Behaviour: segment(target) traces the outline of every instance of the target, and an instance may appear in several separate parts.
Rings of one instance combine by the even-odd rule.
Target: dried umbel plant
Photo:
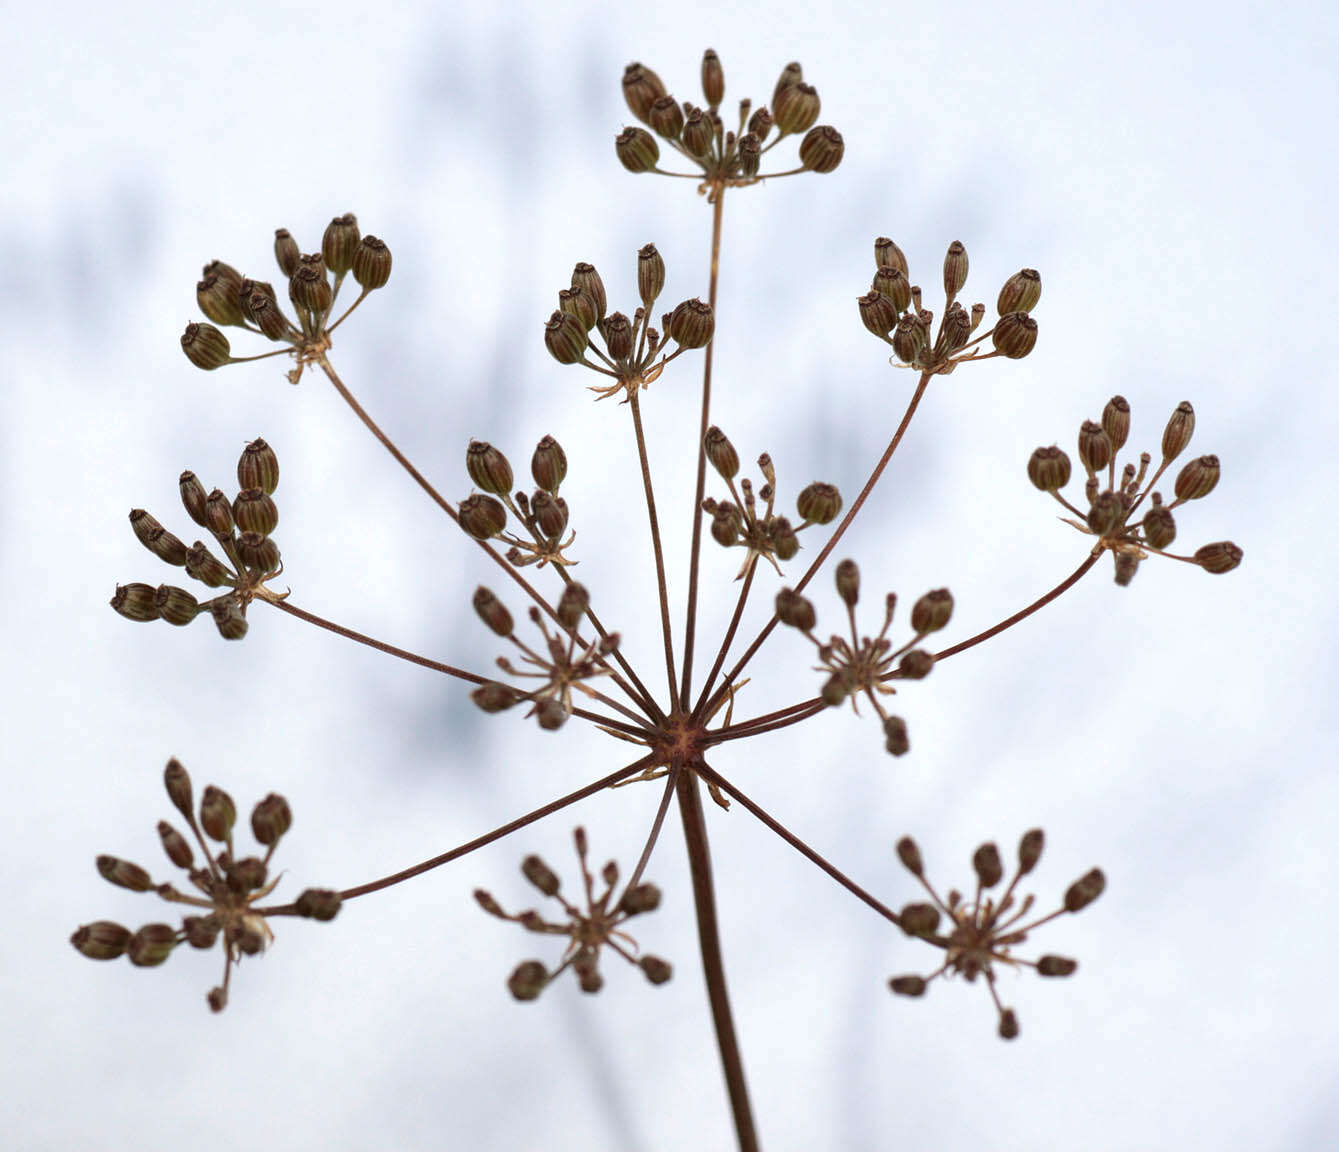
[[[207,997],[215,1011],[226,1005],[233,966],[266,948],[276,916],[331,918],[346,902],[420,876],[611,787],[663,779],[661,798],[638,858],[625,870],[612,860],[592,874],[585,829],[575,830],[581,890],[569,899],[555,870],[534,854],[521,860],[522,875],[562,913],[510,912],[483,888],[474,894],[483,911],[537,935],[562,937],[561,955],[526,960],[497,982],[519,1001],[535,1000],[569,968],[586,994],[604,986],[599,960],[612,951],[658,986],[672,977],[671,961],[643,952],[628,923],[658,908],[661,890],[645,878],[672,802],[683,826],[708,994],[738,1145],[753,1150],[759,1141],[726,985],[702,796],[754,817],[899,931],[939,958],[929,974],[892,977],[892,992],[917,998],[942,977],[986,984],[1000,1037],[1016,1039],[1020,1020],[998,997],[997,969],[1022,966],[1048,978],[1072,975],[1078,961],[1051,953],[1030,960],[1015,954],[1041,926],[1091,905],[1106,884],[1095,867],[1068,886],[1059,907],[1037,917],[1018,884],[1036,868],[1044,845],[1040,828],[1024,833],[1010,879],[994,842],[975,849],[968,895],[932,885],[914,839],[897,840],[896,853],[915,884],[889,885],[888,904],[845,874],[739,789],[730,753],[740,740],[788,728],[847,702],[877,715],[884,751],[898,758],[911,751],[910,724],[890,703],[907,681],[924,681],[938,664],[1021,622],[1069,589],[1109,551],[1122,586],[1149,554],[1170,556],[1216,574],[1236,568],[1242,551],[1227,541],[1174,557],[1174,509],[1210,494],[1220,474],[1218,457],[1201,455],[1179,469],[1168,501],[1155,487],[1192,438],[1194,411],[1183,402],[1165,427],[1158,467],[1148,452],[1117,470],[1130,428],[1130,405],[1119,395],[1078,432],[1086,511],[1060,494],[1071,478],[1071,460],[1059,447],[1039,448],[1017,471],[1073,514],[1062,518],[1092,540],[1076,569],[1047,593],[987,630],[936,650],[937,637],[952,624],[955,599],[946,587],[924,591],[899,618],[895,592],[881,588],[883,613],[857,623],[862,574],[854,558],[830,566],[845,620],[825,637],[806,589],[820,575],[888,467],[932,381],[983,360],[1026,357],[1037,344],[1041,275],[1025,267],[998,288],[993,322],[984,303],[962,304],[969,256],[961,241],[949,244],[942,266],[943,307],[936,319],[902,249],[888,237],[875,240],[872,288],[857,299],[860,324],[892,349],[891,363],[912,372],[904,415],[853,500],[826,477],[793,484],[764,452],[750,478],[731,437],[711,421],[718,274],[725,201],[764,180],[836,169],[845,149],[839,131],[817,123],[822,105],[797,64],[786,65],[765,107],[741,100],[737,116],[722,113],[725,74],[710,49],[701,62],[702,106],[677,100],[649,67],[628,65],[622,87],[635,120],[615,141],[616,156],[630,172],[691,179],[711,208],[710,277],[703,292],[664,306],[667,264],[654,243],[635,253],[635,299],[612,311],[604,279],[590,263],[577,263],[541,335],[554,360],[591,372],[599,419],[627,423],[638,457],[656,584],[599,605],[573,575],[581,500],[564,487],[569,465],[563,446],[546,435],[530,454],[528,491],[503,450],[479,439],[461,445],[470,491],[455,502],[440,493],[379,427],[334,370],[332,334],[355,307],[389,281],[391,252],[347,214],[330,221],[318,251],[305,255],[287,229],[276,232],[273,254],[288,285],[291,317],[270,285],[216,261],[206,267],[196,297],[209,322],[188,325],[181,344],[194,365],[210,370],[240,361],[219,325],[267,338],[295,362],[290,381],[314,366],[424,492],[496,566],[502,591],[480,586],[472,607],[503,650],[491,671],[464,669],[391,646],[303,609],[269,583],[285,571],[276,543],[278,457],[262,439],[245,447],[233,499],[184,472],[178,487],[187,514],[214,542],[187,545],[142,509],[131,512],[132,529],[145,548],[219,594],[202,602],[183,587],[134,583],[118,587],[111,605],[129,620],[187,625],[207,609],[224,639],[242,639],[254,602],[462,682],[484,713],[517,712],[551,733],[573,722],[593,725],[613,740],[611,764],[588,784],[400,872],[341,891],[309,888],[293,904],[271,904],[270,856],[293,820],[287,801],[270,794],[252,812],[252,830],[264,853],[239,857],[234,845],[235,805],[221,789],[207,789],[197,811],[186,770],[172,760],[164,783],[191,836],[164,822],[158,827],[168,858],[187,873],[193,891],[183,892],[118,857],[98,857],[98,871],[114,884],[196,909],[180,926],[153,923],[133,932],[109,920],[86,924],[72,941],[88,957],[158,965],[180,944],[224,946],[225,978]],[[648,445],[647,405],[664,373],[686,374],[699,356],[701,379],[691,544],[675,571],[664,552]],[[749,701],[769,687],[757,659],[812,661],[797,638],[774,639],[778,623],[794,629],[815,649],[814,695],[747,713],[740,687],[756,679]],[[702,644],[698,631],[705,538],[739,555],[732,613],[722,635]],[[654,609],[663,643],[663,667],[634,668],[610,625]],[[756,594],[775,608],[755,636],[740,635],[745,607]],[[687,586],[685,619],[671,620],[671,579]],[[763,169],[790,136],[798,141],[797,162]],[[332,323],[341,288],[351,275],[360,293]],[[524,604],[527,626],[519,628],[507,601]]]

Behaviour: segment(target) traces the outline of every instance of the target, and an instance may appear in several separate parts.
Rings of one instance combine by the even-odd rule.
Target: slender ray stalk
[[[704,442],[709,427],[712,384],[712,369],[715,343],[714,339],[705,347],[700,417],[696,449],[697,467],[690,552],[690,565],[680,699],[686,705],[690,698],[694,655],[703,517],[701,507],[705,492],[706,460]],[[714,189],[709,281],[709,303],[716,321],[716,332],[720,330],[719,318],[716,314],[725,184],[720,182]]]

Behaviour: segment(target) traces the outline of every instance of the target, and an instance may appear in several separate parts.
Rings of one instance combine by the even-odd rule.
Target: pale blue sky
[[[947,584],[958,599],[952,641],[1003,618],[1069,573],[1084,549],[1023,472],[1032,447],[1063,444],[1118,391],[1133,407],[1132,449],[1154,449],[1178,400],[1196,405],[1195,449],[1222,457],[1219,489],[1179,517],[1180,545],[1236,539],[1246,563],[1224,579],[1150,559],[1128,590],[1114,587],[1106,564],[1044,614],[899,694],[914,751],[889,760],[871,718],[836,714],[721,758],[720,770],[893,905],[915,898],[891,846],[912,832],[944,883],[966,883],[971,849],[1043,824],[1050,839],[1034,890],[1047,903],[1093,863],[1107,870],[1109,890],[1093,909],[1038,936],[1035,948],[1079,957],[1070,982],[1001,977],[1024,1031],[1013,1046],[997,1041],[984,988],[940,985],[922,1002],[894,1001],[883,982],[929,960],[740,811],[709,813],[732,992],[764,1144],[770,1149],[1314,1149],[1339,1142],[1329,879],[1337,874],[1335,743],[1334,357],[1323,347],[1333,294],[1337,21],[1317,4],[956,5],[821,20],[812,5],[684,9],[662,30],[624,9],[250,4],[26,7],[10,11],[0,199],[0,416],[11,799],[4,863],[0,1074],[23,1111],[6,1123],[13,1148],[225,1149],[259,1138],[279,1148],[727,1148],[729,1127],[692,931],[691,895],[674,815],[648,871],[667,897],[636,935],[677,969],[662,989],[613,964],[594,999],[564,981],[533,1006],[514,1005],[502,984],[517,961],[553,951],[475,909],[473,887],[528,907],[518,859],[535,850],[570,877],[570,827],[585,824],[597,859],[635,860],[660,792],[644,785],[609,793],[449,868],[349,906],[331,926],[281,921],[272,951],[241,969],[221,1019],[204,1008],[218,956],[182,952],[153,972],[83,961],[66,942],[80,922],[164,919],[155,901],[100,882],[92,858],[105,851],[160,868],[161,768],[171,754],[249,807],[273,789],[293,804],[283,891],[357,884],[443,850],[615,767],[607,738],[573,724],[556,736],[473,710],[461,688],[256,607],[247,640],[123,621],[105,606],[117,582],[175,578],[134,541],[125,513],[141,506],[184,533],[175,477],[186,467],[225,487],[243,443],[261,434],[280,452],[280,540],[296,604],[428,655],[484,670],[499,651],[468,609],[472,588],[495,577],[316,377],[290,388],[277,361],[199,373],[178,350],[200,266],[214,257],[269,275],[272,229],[285,225],[310,249],[331,216],[350,210],[395,253],[392,281],[339,332],[332,359],[382,424],[453,499],[468,493],[463,454],[471,436],[495,441],[520,469],[543,433],[565,445],[581,577],[651,684],[662,682],[646,551],[626,408],[590,404],[581,375],[546,356],[540,328],[577,259],[597,264],[617,305],[632,310],[636,248],[654,240],[669,266],[668,299],[705,294],[709,214],[691,182],[631,177],[614,160],[623,65],[640,58],[690,100],[708,43],[724,61],[728,98],[767,102],[780,67],[799,58],[848,148],[839,170],[742,191],[727,202],[714,415],[746,460],[771,452],[785,503],[814,478],[856,493],[915,382],[858,323],[876,235],[894,236],[927,286],[953,238],[972,256],[965,299],[987,301],[1019,266],[1041,269],[1040,345],[1025,362],[969,366],[935,384],[898,458],[841,552],[861,561],[865,609]],[[644,398],[670,556],[683,554],[700,357],[684,356]],[[814,691],[811,650],[780,634],[736,706],[760,714]],[[718,636],[739,559],[707,551],[703,635]],[[814,591],[824,628],[837,619],[829,578]]]

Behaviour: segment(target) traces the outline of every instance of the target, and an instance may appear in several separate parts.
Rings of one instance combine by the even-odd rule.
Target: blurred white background
[[[699,100],[699,56],[711,44],[726,66],[726,101],[767,102],[780,67],[798,58],[847,144],[842,167],[733,194],[727,200],[713,414],[747,461],[771,451],[785,505],[814,478],[856,494],[915,384],[858,322],[878,234],[898,239],[933,308],[944,247],[961,238],[973,264],[964,299],[987,302],[1019,266],[1041,269],[1040,346],[1026,361],[971,366],[935,383],[888,475],[842,548],[864,571],[863,623],[875,628],[883,593],[950,586],[958,601],[948,643],[999,621],[1070,573],[1086,547],[1024,475],[1032,448],[1073,438],[1117,391],[1133,406],[1132,451],[1156,446],[1178,400],[1196,405],[1195,452],[1224,460],[1219,489],[1178,515],[1179,546],[1233,538],[1247,558],[1226,578],[1154,558],[1121,590],[1106,563],[1044,613],[899,694],[913,752],[892,761],[872,717],[841,713],[719,755],[716,767],[892,905],[916,898],[892,844],[912,832],[944,885],[968,883],[971,849],[1042,824],[1050,840],[1033,888],[1047,905],[1093,863],[1109,876],[1099,904],[1038,934],[1034,949],[1079,957],[1072,981],[1001,976],[1023,1036],[1001,1043],[984,987],[937,984],[923,1003],[891,998],[885,980],[933,961],[740,811],[708,811],[734,1003],[763,1142],[770,1149],[1315,1149],[1339,1142],[1332,959],[1339,937],[1326,887],[1336,871],[1333,467],[1336,369],[1324,341],[1333,294],[1337,19],[1322,5],[923,5],[819,22],[812,5],[663,9],[657,26],[626,10],[527,5],[183,4],[12,6],[6,17],[0,403],[10,818],[3,841],[3,1072],[10,1148],[451,1148],[643,1150],[733,1146],[692,928],[692,901],[675,814],[648,870],[667,898],[635,934],[677,969],[662,989],[612,961],[597,998],[563,980],[534,1005],[515,1005],[502,985],[516,963],[560,948],[479,913],[469,893],[482,884],[510,908],[531,906],[518,859],[538,850],[572,883],[571,826],[587,825],[595,859],[636,860],[660,791],[645,785],[608,793],[450,867],[348,906],[331,926],[280,920],[273,950],[239,970],[225,1015],[205,1009],[220,959],[184,949],[156,971],[85,961],[66,942],[81,922],[163,920],[166,907],[102,883],[92,858],[114,852],[166,875],[154,823],[171,813],[159,781],[170,754],[249,808],[274,789],[295,809],[279,894],[357,884],[435,854],[612,769],[629,750],[575,722],[556,736],[474,710],[463,687],[256,607],[246,641],[122,620],[106,607],[117,582],[182,580],[136,544],[125,513],[140,506],[193,540],[175,493],[182,468],[227,489],[243,443],[262,434],[280,453],[280,541],[295,604],[424,654],[485,671],[500,649],[468,607],[485,580],[521,615],[520,598],[401,473],[317,374],[290,388],[279,360],[199,373],[178,349],[201,265],[216,257],[270,279],[272,229],[287,226],[310,251],[330,217],[351,210],[394,251],[393,278],[338,334],[332,360],[386,429],[450,497],[468,494],[463,450],[473,436],[502,446],[522,477],[536,439],[550,432],[566,447],[578,574],[652,687],[664,685],[627,408],[591,404],[587,376],[547,357],[540,330],[576,260],[595,262],[617,307],[632,312],[636,248],[654,240],[668,264],[667,302],[706,293],[709,212],[691,182],[629,176],[614,159],[623,65],[640,58],[681,98]],[[676,560],[687,537],[700,355],[686,355],[645,396],[661,515]],[[811,649],[789,631],[770,642],[736,714],[767,712],[816,691]],[[707,543],[699,665],[732,605],[739,557]],[[822,629],[840,619],[828,577],[813,586]],[[753,628],[778,583],[760,574]]]

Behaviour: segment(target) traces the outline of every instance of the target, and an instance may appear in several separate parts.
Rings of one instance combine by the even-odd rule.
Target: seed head
[[[118,585],[110,604],[117,613],[128,619],[138,622],[148,622],[158,619],[157,596],[156,590],[153,586],[143,583],[133,583],[125,585]]]
[[[806,524],[810,523],[824,525],[833,521],[841,511],[843,504],[839,490],[833,485],[822,482],[815,482],[802,490],[797,499],[797,511]]]
[[[1217,485],[1220,474],[1220,463],[1217,455],[1204,455],[1189,462],[1182,468],[1175,481],[1174,491],[1178,502],[1202,498],[1210,493]]]
[[[1009,278],[1002,287],[997,300],[997,312],[1001,317],[1013,312],[1029,313],[1039,301],[1041,293],[1041,277],[1035,269],[1022,269]]]
[[[1233,543],[1225,541],[1206,545],[1197,550],[1194,555],[1194,561],[1206,571],[1215,574],[1223,574],[1234,569],[1240,564],[1243,557],[1243,551]]]
[[[927,593],[917,600],[912,610],[911,625],[913,630],[918,636],[941,630],[949,623],[953,608],[953,598],[948,589],[938,589]]]
[[[124,954],[132,936],[130,930],[117,923],[106,921],[97,921],[80,927],[71,937],[71,944],[83,955],[91,959],[104,960],[116,959]]]
[[[97,868],[102,877],[114,885],[138,892],[148,891],[155,886],[148,872],[132,863],[111,855],[101,855],[96,858]]]
[[[1110,399],[1104,409],[1101,421],[1102,427],[1107,434],[1114,452],[1119,452],[1128,439],[1131,419],[1129,403],[1123,396],[1117,395]]]
[[[911,285],[904,271],[895,264],[887,266],[879,266],[874,275],[871,286],[872,290],[886,297],[893,306],[895,313],[901,313],[909,308],[912,300]]]
[[[466,462],[467,471],[474,483],[485,492],[504,497],[510,495],[513,485],[513,474],[509,462],[503,453],[487,442],[472,440],[468,446]]]
[[[545,327],[545,344],[550,353],[559,363],[566,364],[577,363],[583,359],[588,342],[587,332],[583,323],[572,314],[559,311],[554,311]]]
[[[1095,868],[1073,883],[1065,893],[1064,904],[1066,911],[1077,912],[1098,898],[1105,888],[1105,877],[1101,870]]]
[[[891,298],[879,291],[873,290],[864,296],[859,297],[857,301],[862,322],[871,333],[881,338],[887,338],[888,333],[896,326],[898,318],[898,310]]]
[[[641,248],[638,253],[637,276],[639,297],[644,307],[650,309],[663,290],[666,273],[665,264],[655,245],[648,243]]]
[[[708,460],[725,481],[730,481],[739,473],[739,457],[732,443],[721,429],[713,425],[709,428],[704,440],[704,448]]]
[[[507,520],[506,507],[491,496],[476,493],[462,500],[457,510],[461,527],[470,535],[480,541],[489,539],[499,534],[504,530]]]
[[[1113,458],[1113,443],[1102,425],[1093,421],[1085,421],[1081,427],[1078,439],[1078,453],[1081,462],[1090,476],[1106,468]]]
[[[1163,504],[1156,504],[1144,514],[1142,525],[1144,537],[1151,546],[1163,551],[1172,544],[1176,535],[1176,527],[1172,512]]]
[[[549,975],[544,965],[538,961],[531,960],[522,963],[513,972],[508,980],[508,988],[514,998],[520,1001],[530,1001],[537,998],[548,981]]]
[[[801,143],[799,153],[801,164],[805,169],[821,174],[829,173],[838,167],[842,159],[844,151],[844,142],[840,133],[833,127],[824,125],[810,129]]]
[[[690,108],[686,114],[680,138],[684,148],[694,157],[699,160],[706,160],[711,154],[715,138],[715,126],[709,114],[704,110],[697,108]]]
[[[298,244],[287,228],[280,228],[275,231],[274,248],[274,255],[281,272],[285,278],[290,278],[295,272],[298,266],[301,254]]]
[[[888,716],[884,721],[883,728],[885,740],[885,750],[894,756],[900,757],[909,751],[909,740],[907,726],[904,720],[897,716]]]
[[[992,340],[996,351],[1007,358],[1018,359],[1027,356],[1035,346],[1037,338],[1037,322],[1022,310],[1004,314],[997,323],[992,333]]]
[[[551,436],[545,435],[537,445],[531,461],[532,478],[540,489],[556,494],[567,473],[567,460],[561,445]]]
[[[626,169],[635,174],[640,174],[654,171],[659,161],[659,148],[651,134],[638,127],[627,127],[616,139],[615,144],[617,157]]]
[[[352,268],[361,238],[356,218],[352,213],[347,213],[331,220],[324,233],[322,241],[322,256],[328,269],[338,277],[348,273]]]
[[[278,516],[277,507],[271,497],[261,488],[243,489],[235,499],[232,506],[233,521],[242,532],[253,532],[265,537],[269,535],[277,528]]]
[[[217,629],[222,637],[229,640],[239,640],[245,636],[249,626],[240,602],[233,596],[225,596],[210,602],[211,614]]]
[[[208,785],[203,794],[200,809],[200,823],[204,830],[212,839],[222,842],[229,842],[236,819],[236,807],[231,797],[223,790],[213,785]]]
[[[946,297],[951,303],[966,282],[968,271],[968,256],[964,245],[956,240],[950,244],[945,257],[943,268],[943,279]]]
[[[684,115],[681,105],[672,95],[666,95],[656,99],[651,106],[648,115],[648,122],[654,131],[667,140],[678,140],[684,125]]]
[[[782,134],[795,134],[806,132],[816,123],[821,107],[819,95],[814,87],[801,81],[797,81],[778,89],[770,109],[776,126]]]
[[[784,588],[776,595],[775,608],[777,617],[782,623],[806,632],[812,631],[816,623],[816,614],[812,603],[794,590]]]
[[[277,488],[279,473],[277,455],[264,439],[258,438],[246,445],[237,465],[237,475],[240,489],[259,489],[271,496]],[[197,523],[205,526],[202,520],[197,519]]]
[[[1057,446],[1053,445],[1049,447],[1040,447],[1035,450],[1029,460],[1027,468],[1029,479],[1040,491],[1055,492],[1066,486],[1071,476],[1071,464],[1068,456]]]
[[[1162,456],[1165,461],[1175,459],[1186,447],[1193,434],[1195,423],[1195,413],[1189,401],[1181,401],[1173,412],[1164,431],[1162,442]]]
[[[625,99],[630,110],[637,119],[647,123],[650,109],[655,100],[666,95],[666,90],[658,75],[653,71],[634,61],[626,66],[622,79],[622,87]]]
[[[920,851],[915,841],[909,836],[904,836],[897,842],[896,849],[898,857],[904,866],[915,876],[923,876],[923,862]]]
[[[905,279],[909,276],[909,267],[904,253],[897,244],[887,237],[878,237],[874,243],[874,249],[877,268],[897,268]]]
[[[383,288],[388,281],[392,265],[392,257],[388,246],[377,237],[368,235],[361,238],[353,257],[352,272],[354,279],[364,291],[368,292]]]
[[[165,962],[178,942],[177,932],[171,925],[159,923],[146,925],[138,930],[127,943],[126,952],[131,963],[141,967],[150,967],[157,966]]]
[[[321,921],[333,920],[338,913],[342,904],[342,900],[338,892],[332,890],[311,888],[303,891],[294,904],[297,915]]]
[[[738,162],[740,175],[747,179],[751,179],[757,175],[761,166],[762,146],[762,137],[754,131],[747,132],[739,139],[737,147]]]
[[[292,825],[292,814],[290,806],[284,797],[275,793],[270,793],[254,807],[251,817],[251,825],[256,841],[263,846],[270,847],[275,846]]]
[[[670,337],[683,347],[689,349],[701,348],[711,341],[714,330],[714,316],[710,305],[695,298],[681,302],[671,313],[668,329]]]

